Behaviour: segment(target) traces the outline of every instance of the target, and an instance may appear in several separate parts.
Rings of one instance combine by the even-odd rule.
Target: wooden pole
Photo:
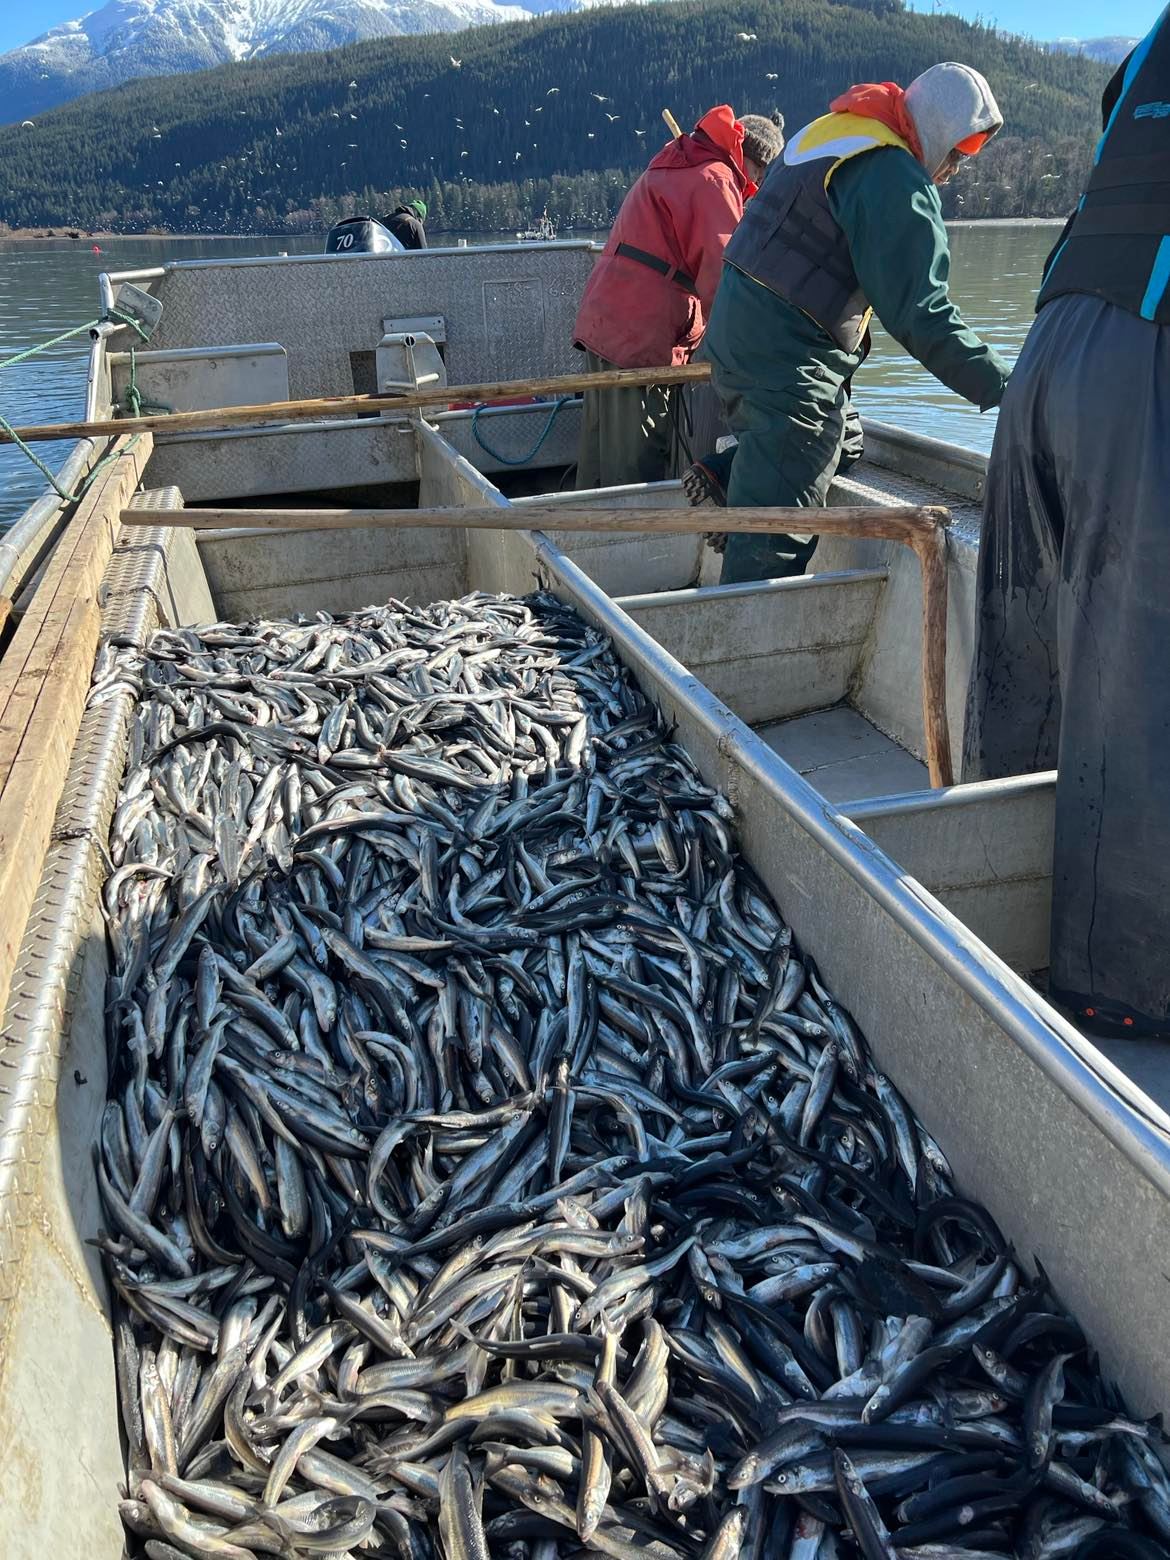
[[[671,112],[668,108],[663,108],[662,113],[662,117],[673,139],[679,139],[683,133],[678,123]]]
[[[947,585],[945,538],[941,528],[917,533],[913,546],[920,564],[922,589],[922,685],[924,736],[930,782],[934,788],[954,784],[946,703]]]
[[[128,526],[178,526],[203,530],[218,529],[334,530],[359,528],[467,527],[512,530],[576,531],[599,533],[707,533],[717,524],[743,532],[832,534],[892,539],[913,546],[918,538],[931,535],[950,520],[943,508],[911,506],[860,506],[827,508],[746,508],[723,511],[694,508],[609,508],[567,504],[543,506],[395,509],[360,508],[344,509],[200,508],[173,510],[138,508],[124,510],[122,520]]]
[[[704,362],[667,367],[623,369],[458,386],[433,386],[399,395],[360,394],[349,396],[322,397],[120,419],[24,426],[10,433],[0,430],[0,444],[13,442],[16,436],[27,442],[115,436],[149,431],[167,434],[315,420],[360,413],[409,411],[430,407],[446,408],[451,402],[491,402],[519,396],[570,395],[589,389],[623,388],[651,384],[669,386],[697,382],[709,378],[710,366]]]
[[[715,510],[694,508],[597,508],[586,504],[500,508],[356,509],[267,509],[215,508],[174,510],[126,509],[121,516],[125,526],[182,526],[198,529],[338,530],[352,528],[470,527],[509,530],[580,531],[599,533],[706,533],[717,522]],[[842,535],[893,540],[911,547],[919,561],[922,584],[922,689],[925,751],[931,786],[945,786],[954,783],[946,709],[947,586],[945,532],[950,512],[938,506],[843,506],[826,509],[794,508],[747,508],[721,512],[719,519],[742,532]]]
[[[109,462],[86,491],[47,562],[39,582],[0,663],[0,1010],[6,1005],[26,924],[35,896],[73,748],[85,708],[100,630],[102,578],[118,534],[119,514],[135,488],[151,453],[151,440],[120,442]]]

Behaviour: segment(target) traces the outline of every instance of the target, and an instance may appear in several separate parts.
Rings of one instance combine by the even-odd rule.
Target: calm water
[[[98,313],[97,272],[160,265],[166,260],[205,256],[317,251],[320,238],[297,239],[101,239],[102,254],[93,253],[90,241],[46,240],[19,242],[0,240],[0,359],[91,319]],[[968,320],[1010,360],[1018,350],[1028,326],[1042,262],[1056,236],[1052,225],[967,226],[952,231],[953,289]],[[989,449],[994,422],[952,395],[879,332],[874,349],[854,388],[861,412],[976,448]],[[0,415],[15,424],[80,418],[83,410],[87,340],[83,337],[0,372]],[[0,527],[11,522],[43,488],[43,478],[16,448],[0,445]],[[64,458],[69,445],[41,444],[38,452],[52,465]]]

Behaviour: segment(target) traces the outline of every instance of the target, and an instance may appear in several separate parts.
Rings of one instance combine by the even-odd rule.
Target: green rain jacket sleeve
[[[830,204],[848,242],[856,275],[878,319],[888,332],[945,385],[984,410],[998,405],[1010,370],[997,353],[968,328],[948,293],[949,247],[938,192],[916,159],[899,148],[885,148],[848,160],[833,176],[828,190]]]

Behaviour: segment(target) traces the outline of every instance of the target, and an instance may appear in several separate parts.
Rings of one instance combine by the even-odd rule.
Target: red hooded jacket
[[[687,363],[700,340],[720,276],[724,248],[742,215],[744,202],[756,189],[744,171],[742,155],[743,130],[729,106],[721,105],[705,114],[692,133],[670,142],[656,155],[625,197],[607,242],[584,289],[574,329],[574,343],[623,368]],[[693,291],[636,260],[615,252],[624,243],[662,260],[694,283]]]

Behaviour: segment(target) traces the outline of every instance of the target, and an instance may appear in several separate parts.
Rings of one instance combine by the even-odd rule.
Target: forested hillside
[[[904,13],[892,0],[844,3],[827,0],[677,0],[657,5],[608,8],[436,37],[378,39],[327,52],[230,65],[198,74],[142,80],[76,101],[38,119],[35,127],[0,130],[0,221],[13,226],[295,233],[323,227],[342,210],[386,208],[400,193],[421,193],[431,205],[431,229],[510,228],[547,208],[560,226],[606,224],[632,175],[665,137],[659,112],[665,105],[687,126],[712,102],[728,100],[741,112],[780,108],[794,128],[824,109],[831,97],[855,80],[908,80],[938,59],[963,59],[988,75],[1007,118],[1007,130],[946,194],[950,212],[967,216],[1063,214],[1077,198],[1099,116],[1098,101],[1109,70],[1085,58],[1050,53],[957,18]]]

